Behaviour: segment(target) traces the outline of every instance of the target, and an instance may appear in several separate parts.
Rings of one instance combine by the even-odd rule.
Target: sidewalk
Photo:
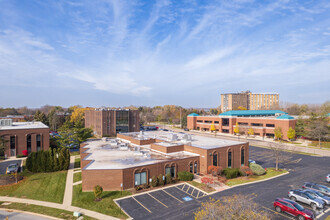
[[[70,159],[70,163],[69,168],[67,174],[66,184],[64,196],[63,201],[63,205],[67,206],[71,206],[72,201],[73,185],[73,173],[75,158],[75,156],[71,156]]]

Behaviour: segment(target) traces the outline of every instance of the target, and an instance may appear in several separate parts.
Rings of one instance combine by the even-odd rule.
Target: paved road
[[[278,197],[286,197],[289,189],[298,188],[306,181],[318,182],[326,185],[325,180],[325,175],[330,173],[330,157],[316,157],[298,154],[288,154],[292,159],[293,163],[281,164],[280,166],[290,170],[290,174],[286,175],[270,180],[249,185],[241,186],[229,189],[212,195],[213,198],[220,199],[224,196],[229,196],[236,193],[247,194],[255,193],[258,196],[253,200],[265,209],[264,210],[274,215],[272,202]],[[195,213],[200,206],[201,202],[208,200],[208,196],[198,199],[197,199],[174,206],[166,212],[159,210],[159,212],[154,212],[152,217],[148,215],[149,219],[173,219],[177,220],[182,219],[193,219]],[[250,146],[250,158],[256,161],[266,167],[275,167],[274,163],[271,157],[270,149],[267,149]],[[330,213],[330,211],[318,219],[324,220]],[[277,215],[273,219],[286,219],[285,217]],[[288,215],[287,219],[292,219]],[[142,214],[138,217],[141,218]],[[328,205],[327,209],[330,208]]]
[[[21,160],[19,159],[15,160],[4,161],[0,163],[0,175],[5,174],[6,170],[6,168],[10,165],[8,164],[18,163],[19,167],[21,164]]]
[[[0,219],[5,219],[7,216],[9,220],[45,220],[54,219],[52,218],[48,218],[35,215],[25,213],[15,212],[10,212],[2,210],[0,210]]]

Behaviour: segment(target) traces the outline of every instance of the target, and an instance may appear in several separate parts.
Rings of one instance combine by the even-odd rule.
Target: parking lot
[[[5,174],[7,167],[11,164],[15,164],[17,163],[20,167],[21,163],[21,160],[19,159],[16,160],[4,161],[3,160],[0,164],[0,175]]]
[[[172,211],[175,208],[179,206],[184,207],[186,203],[192,202],[197,200],[197,199],[205,197],[207,195],[205,193],[189,184],[183,183],[177,185],[154,190],[144,193],[139,194],[126,198],[121,199],[116,201],[119,206],[131,217],[134,219],[149,219],[157,217]]]

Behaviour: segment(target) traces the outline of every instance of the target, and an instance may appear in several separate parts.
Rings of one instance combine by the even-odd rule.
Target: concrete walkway
[[[72,201],[73,185],[73,173],[75,158],[75,156],[71,156],[70,159],[70,163],[69,168],[67,174],[66,184],[64,196],[63,201],[63,205],[67,206],[71,206]]]
[[[67,206],[63,204],[54,203],[50,202],[41,201],[28,199],[19,198],[11,197],[0,196],[0,201],[9,202],[23,203],[36,205],[41,206],[49,207],[54,208],[61,209],[73,212],[79,212],[83,214],[94,218],[101,219],[110,220],[114,220],[119,219],[114,217],[109,216],[93,211],[84,209],[77,207],[71,206]]]

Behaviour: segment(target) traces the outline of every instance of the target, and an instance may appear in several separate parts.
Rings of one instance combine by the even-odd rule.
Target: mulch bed
[[[16,183],[16,178],[12,175],[2,175],[4,176],[0,176],[0,186],[2,186],[11,185]],[[23,180],[24,177],[22,176],[18,176],[18,182],[22,180]]]

